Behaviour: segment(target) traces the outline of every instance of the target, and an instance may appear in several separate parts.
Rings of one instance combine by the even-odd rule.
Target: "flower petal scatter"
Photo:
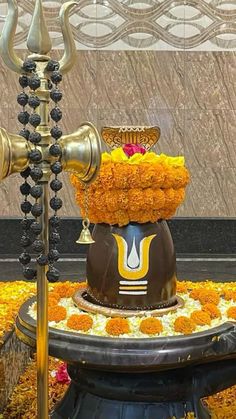
[[[102,162],[100,172],[98,178],[86,189],[88,197],[88,216],[93,223],[98,223],[117,224],[121,226],[126,225],[130,222],[146,223],[147,222],[155,222],[158,220],[171,218],[174,214],[178,206],[183,202],[185,195],[185,188],[189,182],[190,177],[187,169],[184,165],[184,159],[182,156],[176,157],[167,156],[163,154],[159,155],[153,152],[146,152],[144,148],[132,144],[128,144],[123,148],[118,148],[109,153],[102,153]],[[71,181],[76,190],[76,201],[81,209],[82,216],[85,216],[85,190],[83,185],[74,173],[71,177]]]
[[[71,380],[68,374],[67,368],[67,364],[65,363],[61,363],[63,364],[60,364],[56,372],[55,377],[58,383],[67,384],[69,384]]]

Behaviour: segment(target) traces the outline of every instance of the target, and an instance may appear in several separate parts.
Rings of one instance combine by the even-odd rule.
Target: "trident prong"
[[[71,27],[69,23],[69,12],[74,5],[78,5],[78,3],[74,1],[69,1],[62,5],[59,16],[60,18],[60,22],[63,36],[64,44],[64,54],[62,58],[59,62],[60,66],[60,72],[63,74],[67,73],[72,67],[75,60],[76,50],[75,44],[73,36]]]
[[[17,55],[14,50],[14,40],[18,19],[18,6],[16,0],[8,0],[8,12],[0,40],[0,53],[7,67],[17,73],[24,73],[22,68],[23,62]],[[42,0],[36,0],[34,12],[27,41],[28,48],[33,54],[30,58],[40,61],[40,59],[44,61],[46,57],[45,54],[49,53],[52,46],[46,25],[43,13]],[[62,59],[59,61],[60,65],[60,72],[63,74],[67,73],[72,67],[76,56],[76,49],[72,31],[69,21],[69,13],[72,7],[78,4],[76,1],[68,1],[61,6],[60,13],[60,23],[62,31],[64,44],[64,53]]]
[[[0,39],[0,53],[7,67],[17,73],[23,73],[22,69],[23,61],[15,54],[13,46],[14,40],[18,19],[18,8],[16,0],[8,0],[8,12],[7,16],[6,21],[3,28],[2,35]]]
[[[51,51],[52,45],[48,30],[46,24],[43,12],[43,8],[41,0],[36,0],[35,7],[27,39],[27,44],[28,50],[35,54],[41,55],[42,54],[46,54]]]

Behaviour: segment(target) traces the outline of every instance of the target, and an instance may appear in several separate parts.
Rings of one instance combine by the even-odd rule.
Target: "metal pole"
[[[38,265],[37,272],[37,417],[43,419],[48,419],[49,415],[48,390],[48,284],[46,274],[48,267]],[[44,210],[42,215],[40,217],[40,221],[42,225],[42,231],[40,238],[45,243],[45,254],[48,254],[48,229],[49,231],[48,222],[48,182],[46,181],[42,182],[41,183],[43,191],[40,202]]]

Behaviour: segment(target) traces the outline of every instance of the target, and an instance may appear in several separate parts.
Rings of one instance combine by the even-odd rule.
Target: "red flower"
[[[143,146],[136,144],[125,144],[123,148],[123,150],[128,157],[130,157],[136,153],[146,154],[146,150]]]
[[[66,363],[64,363],[60,365],[56,373],[56,378],[57,382],[59,382],[63,384],[69,384],[71,380],[69,376],[67,371],[67,367]]]

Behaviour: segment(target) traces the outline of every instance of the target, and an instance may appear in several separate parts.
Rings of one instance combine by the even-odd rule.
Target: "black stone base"
[[[218,392],[236,383],[236,360],[227,360],[208,364],[151,373],[128,373],[106,372],[82,369],[74,365],[68,365],[68,371],[72,381],[67,392],[62,400],[51,414],[51,419],[157,419],[184,418],[187,412],[194,412],[196,419],[210,419],[210,413],[201,400],[205,396]]]

